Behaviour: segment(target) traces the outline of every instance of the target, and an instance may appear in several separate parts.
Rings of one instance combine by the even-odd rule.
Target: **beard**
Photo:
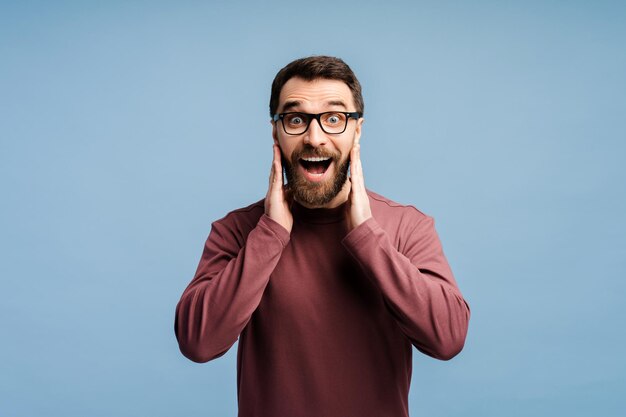
[[[326,151],[306,145],[303,149],[292,152],[291,161],[289,161],[282,155],[282,163],[284,168],[287,180],[287,184],[295,200],[311,207],[318,207],[326,205],[334,199],[342,189],[348,177],[349,163],[349,157],[341,163],[341,154]],[[310,182],[298,172],[299,161],[302,156],[309,156],[330,157],[334,168],[334,172],[333,177],[321,182]]]

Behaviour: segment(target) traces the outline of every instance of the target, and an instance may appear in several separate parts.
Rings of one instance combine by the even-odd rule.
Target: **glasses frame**
[[[313,119],[317,120],[318,124],[323,132],[327,134],[333,134],[331,135],[341,134],[345,132],[347,128],[348,123],[351,118],[358,119],[363,116],[361,112],[352,112],[332,111],[322,112],[323,113],[314,114],[302,112],[290,112],[275,114],[272,119],[276,123],[279,119],[283,127],[283,131],[288,135],[294,136],[301,135],[307,132]],[[320,120],[321,116],[330,113],[338,113],[346,115],[346,122],[342,131],[340,132],[328,132],[324,129],[323,124]],[[284,117],[291,114],[300,114],[308,117],[308,122],[305,129],[299,133],[288,133],[284,124]]]

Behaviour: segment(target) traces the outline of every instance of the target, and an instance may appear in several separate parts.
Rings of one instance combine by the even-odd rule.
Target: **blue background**
[[[276,72],[292,59],[317,53],[343,57],[363,83],[366,111],[362,148],[366,186],[392,199],[414,205],[434,217],[450,263],[473,312],[465,350],[450,362],[437,361],[416,352],[410,403],[412,416],[621,416],[626,408],[625,311],[626,233],[626,133],[626,7],[624,2],[541,1],[423,2],[215,2],[20,2],[0,4],[0,331],[0,415],[10,417],[55,416],[236,416],[236,346],[223,358],[200,366],[180,355],[173,333],[174,306],[194,273],[212,221],[265,195],[272,152],[268,108],[270,84]]]

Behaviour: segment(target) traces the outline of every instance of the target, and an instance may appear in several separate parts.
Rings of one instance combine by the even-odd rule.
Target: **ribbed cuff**
[[[380,230],[381,228],[377,221],[372,217],[371,217],[355,228],[346,235],[342,241],[343,246],[352,252],[354,252],[354,250],[358,245],[360,241]]]
[[[263,214],[259,219],[258,226],[262,227],[268,230],[278,238],[281,242],[284,248],[287,245],[290,239],[290,234],[284,227],[274,220],[270,218],[267,214]]]

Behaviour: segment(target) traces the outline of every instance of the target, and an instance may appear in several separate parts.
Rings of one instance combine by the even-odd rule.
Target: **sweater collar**
[[[292,207],[291,207],[294,218],[300,221],[308,223],[316,223],[320,224],[329,223],[336,223],[345,219],[346,203],[344,203],[334,208],[308,208],[303,206],[294,200]]]

